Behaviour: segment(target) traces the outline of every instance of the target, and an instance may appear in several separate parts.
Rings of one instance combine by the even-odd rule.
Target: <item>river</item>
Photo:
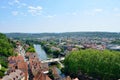
[[[47,60],[47,56],[46,52],[42,49],[41,45],[37,44],[34,44],[34,46],[36,53],[37,53],[40,60]],[[65,75],[63,74],[61,74],[60,68],[59,70],[56,66],[56,68],[58,73],[61,77],[65,77]]]
[[[41,45],[37,44],[34,44],[34,46],[36,53],[37,53],[40,60],[47,60],[47,56],[46,52],[42,49]]]

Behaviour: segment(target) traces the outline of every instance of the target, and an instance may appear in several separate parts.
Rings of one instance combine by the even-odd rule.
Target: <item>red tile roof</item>
[[[43,72],[38,72],[38,73],[34,78],[33,80],[51,80],[48,76],[48,75],[41,73]]]
[[[18,62],[17,67],[18,65],[18,69],[19,69],[25,73],[25,80],[27,80],[28,74],[28,67],[27,62]]]
[[[2,80],[15,80],[13,79],[18,80],[22,78],[25,77],[25,74],[20,70],[19,69],[15,70],[14,72],[12,72],[8,75],[4,76]]]

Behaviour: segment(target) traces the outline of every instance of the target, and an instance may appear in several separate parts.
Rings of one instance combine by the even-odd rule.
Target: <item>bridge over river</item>
[[[62,57],[58,58],[53,58],[45,60],[41,60],[41,63],[48,63],[53,62],[62,61],[66,58],[65,57]]]
[[[42,49],[41,45],[34,44],[34,47],[36,51],[38,54],[39,60],[40,58],[41,63],[46,63],[57,62],[62,66],[60,67],[64,67],[64,65],[59,61],[63,61],[65,58],[66,57],[53,58],[48,59],[47,56],[47,55],[43,49]]]
[[[64,67],[64,65],[59,61],[63,61],[65,58],[66,57],[61,57],[59,58],[53,58],[46,60],[41,60],[41,63],[46,63],[57,62],[62,66],[60,67]]]
[[[47,63],[54,62],[58,62],[61,66],[63,69],[64,65],[59,61],[63,61],[65,58],[66,57],[61,57],[59,58],[52,58],[48,60],[41,60],[41,63]]]

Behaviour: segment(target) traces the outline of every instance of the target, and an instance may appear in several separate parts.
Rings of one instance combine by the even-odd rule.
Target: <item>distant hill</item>
[[[117,33],[113,32],[115,33],[111,32],[67,32],[65,33],[6,33],[6,35],[10,38],[35,38],[48,37],[54,37],[58,38],[61,37],[96,37],[103,38],[101,37],[108,38],[120,38],[120,33]]]

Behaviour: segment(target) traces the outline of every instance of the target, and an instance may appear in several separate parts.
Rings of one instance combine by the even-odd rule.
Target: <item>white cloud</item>
[[[13,16],[22,15],[23,16],[27,16],[27,14],[25,12],[13,11],[11,12]]]
[[[53,18],[55,16],[48,15],[47,17],[49,18]]]
[[[12,15],[17,16],[18,15],[18,11],[12,11]]]
[[[18,3],[20,4],[16,7],[19,8],[24,7],[28,5],[25,3]]]
[[[20,4],[20,1],[18,0],[13,0],[10,2],[8,2],[9,5]]]
[[[103,12],[103,9],[94,9],[94,12],[100,13],[98,12]]]
[[[29,6],[28,9],[29,9],[28,12],[29,12],[33,15],[41,15],[42,9],[44,9],[40,6],[35,7],[33,6]]]
[[[20,0],[12,0],[12,1],[7,3],[11,6],[16,6],[18,8],[24,7],[28,5],[25,3],[20,2]]]
[[[97,9],[94,9],[90,11],[85,12],[85,14],[89,15],[90,16],[97,16],[95,15],[99,14],[103,12],[103,9],[95,8]]]
[[[43,8],[40,6],[34,7],[32,6],[27,7],[32,10],[41,10]]]
[[[95,13],[89,12],[85,12],[85,15],[91,16],[95,16]]]
[[[52,18],[56,16],[57,15],[49,15],[46,17],[51,18]]]
[[[18,3],[19,5],[20,1],[18,0],[14,0],[14,3]]]
[[[66,13],[66,15],[70,15],[71,17],[71,15],[75,16],[79,14],[76,12],[72,12],[70,13]]]

